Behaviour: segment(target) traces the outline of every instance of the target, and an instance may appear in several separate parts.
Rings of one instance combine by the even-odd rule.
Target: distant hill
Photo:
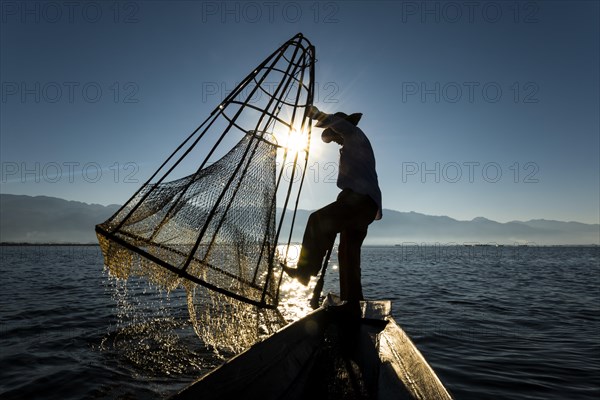
[[[116,205],[105,206],[61,199],[52,197],[0,194],[0,242],[60,243],[96,243],[97,241],[94,229],[95,225],[105,220],[117,211],[120,206]]]
[[[388,245],[404,243],[477,243],[520,244],[529,243],[541,245],[564,244],[600,244],[600,225],[546,220],[514,221],[501,223],[481,217],[477,217],[470,221],[459,221],[446,216],[434,216],[411,212],[402,212],[385,209],[383,219],[372,224],[365,244],[375,244]],[[66,200],[52,197],[0,194],[0,242],[59,243],[97,243],[93,227],[118,211],[119,205],[106,206]],[[298,210],[294,231],[293,241],[300,241],[306,222],[311,211]],[[289,231],[289,225],[283,227],[283,232]],[[292,218],[285,218],[288,224]]]
[[[481,217],[468,221],[461,221],[445,216],[434,216],[413,212],[402,212],[386,209],[383,213],[383,220],[372,222],[365,244],[374,244],[387,245],[409,243],[472,244],[487,244],[492,243],[509,245],[518,244],[556,245],[565,244],[580,245],[593,244],[600,245],[600,224],[585,224],[577,222],[565,222],[550,220],[513,221],[505,223],[501,223]],[[293,236],[296,241],[301,241],[302,233],[310,211],[299,210]]]

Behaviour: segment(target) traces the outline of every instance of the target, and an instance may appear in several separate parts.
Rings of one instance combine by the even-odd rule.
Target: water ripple
[[[600,273],[598,248],[520,248],[488,249],[438,248],[364,247],[362,260],[364,293],[370,299],[392,299],[395,319],[401,324],[457,399],[509,399],[513,400],[600,399]],[[102,258],[97,248],[39,247],[0,248],[3,293],[0,299],[0,397],[8,399],[35,398],[40,397],[61,399],[164,398],[222,362],[195,336],[188,319],[184,296],[157,294],[142,282],[128,300],[136,302],[137,312],[124,313],[114,287],[102,272]],[[339,291],[338,270],[329,268],[324,291]]]

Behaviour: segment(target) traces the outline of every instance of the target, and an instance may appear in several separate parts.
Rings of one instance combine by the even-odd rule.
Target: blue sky
[[[526,2],[350,1],[196,2],[186,1],[78,2],[1,1],[1,32],[0,193],[43,195],[100,204],[123,203],[246,74],[282,43],[300,31],[316,46],[316,105],[324,111],[363,112],[361,127],[370,138],[376,154],[384,208],[469,219],[480,216],[503,222],[539,218],[596,223],[600,221],[599,2]],[[313,210],[331,201],[337,193],[329,162],[337,162],[337,146],[315,142],[309,177],[300,207]]]

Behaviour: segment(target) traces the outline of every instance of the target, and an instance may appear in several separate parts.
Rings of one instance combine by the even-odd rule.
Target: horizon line
[[[573,220],[563,220],[540,218],[534,218],[527,220],[520,220],[514,219],[504,222],[497,221],[480,215],[469,220],[467,219],[458,219],[445,214],[428,214],[412,210],[408,211],[404,211],[388,208],[383,208],[382,211],[390,211],[400,213],[413,213],[427,216],[438,217],[444,217],[452,219],[458,222],[471,222],[477,219],[481,219],[482,218],[495,223],[504,224],[517,222],[545,221],[552,222],[573,223],[577,223],[587,225],[600,225],[600,219],[596,222],[584,222]],[[72,200],[59,197],[41,194],[42,195],[30,195],[24,194],[4,193],[0,192],[0,196],[4,195],[15,196],[22,196],[34,198],[37,197],[45,197],[57,199],[70,202],[76,202],[86,204],[86,205],[107,207],[114,206],[120,207],[124,204],[114,203],[107,204],[95,203],[91,203],[79,200]],[[311,212],[317,209],[310,209],[298,208],[299,211],[304,211]]]

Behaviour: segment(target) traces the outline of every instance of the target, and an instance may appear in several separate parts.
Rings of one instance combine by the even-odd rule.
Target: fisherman
[[[340,112],[329,114],[319,111],[317,107],[311,106],[307,111],[307,117],[317,121],[316,127],[324,129],[320,138],[326,143],[334,142],[341,146],[337,185],[341,190],[336,201],[312,213],[308,220],[296,269],[283,265],[285,272],[304,285],[308,284],[311,276],[317,276],[327,251],[333,246],[337,233],[340,233],[338,256],[340,272],[340,297],[349,303],[358,304],[358,300],[363,300],[360,265],[361,247],[367,233],[368,224],[382,218],[381,193],[378,183],[373,150],[368,138],[357,125],[362,116],[362,113],[347,114]]]

